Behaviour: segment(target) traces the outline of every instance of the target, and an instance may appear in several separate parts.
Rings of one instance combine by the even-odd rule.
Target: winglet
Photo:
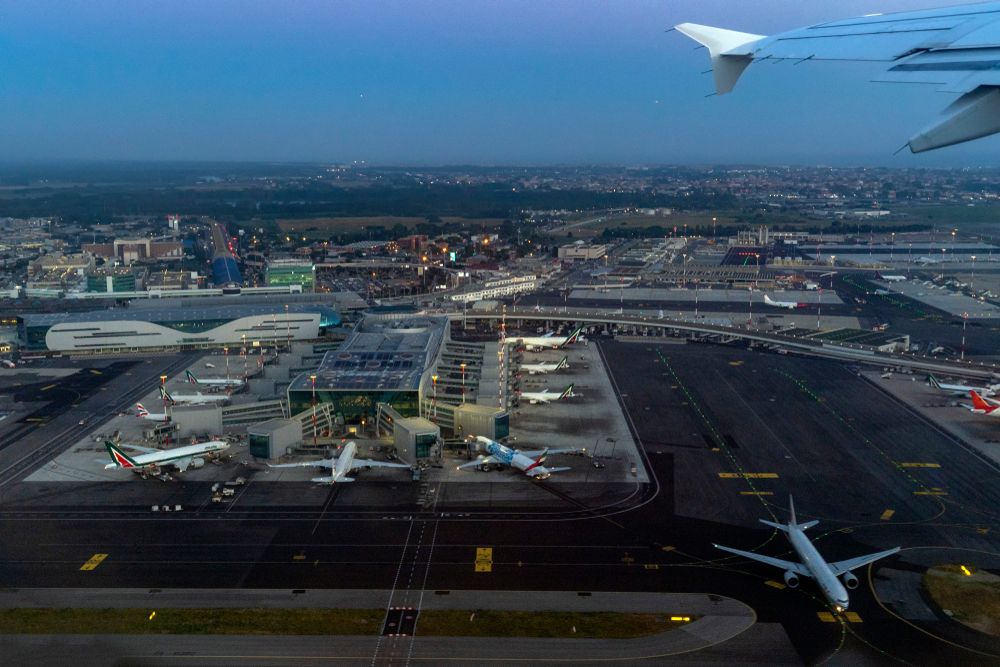
[[[731,91],[743,72],[753,59],[753,44],[765,38],[765,36],[729,30],[691,23],[684,23],[674,26],[678,31],[708,48],[710,54],[717,93],[721,95]]]

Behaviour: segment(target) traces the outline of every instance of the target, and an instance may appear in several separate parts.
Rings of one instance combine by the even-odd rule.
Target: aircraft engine
[[[193,458],[190,463],[190,468],[202,468],[205,464],[205,458]]]
[[[842,580],[847,589],[853,590],[857,588],[859,584],[858,578],[850,572],[847,572],[842,575]]]
[[[799,584],[799,578],[797,574],[790,570],[784,573],[784,580],[786,584],[789,588],[797,588]]]

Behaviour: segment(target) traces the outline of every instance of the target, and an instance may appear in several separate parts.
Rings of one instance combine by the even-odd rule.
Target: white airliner
[[[355,479],[346,475],[362,467],[412,468],[406,464],[354,458],[358,448],[354,440],[345,444],[339,455],[335,458],[287,464],[267,465],[272,468],[310,467],[322,467],[331,469],[331,476],[311,478],[313,483],[330,484],[355,481]]]
[[[995,384],[982,387],[976,387],[960,384],[949,384],[938,381],[933,375],[929,375],[927,379],[929,384],[933,387],[943,392],[959,396],[966,396],[973,390],[982,396],[991,397],[995,396],[998,390],[1000,390],[1000,385]]]
[[[770,306],[784,308],[792,310],[799,308],[805,308],[807,304],[801,302],[781,301],[772,300],[766,293],[763,300],[765,304]]]
[[[520,399],[524,400],[528,400],[530,404],[536,404],[540,403],[544,404],[574,396],[573,389],[575,385],[571,384],[561,392],[553,392],[546,389],[540,392],[519,392]]]
[[[789,588],[796,588],[799,584],[799,577],[809,577],[815,579],[824,596],[837,613],[848,610],[849,600],[847,589],[856,589],[859,581],[852,571],[873,562],[899,552],[900,547],[868,555],[831,563],[826,562],[810,540],[805,536],[805,531],[819,523],[816,519],[802,524],[797,523],[792,497],[789,496],[790,519],[788,524],[780,524],[760,519],[761,523],[785,532],[790,543],[797,554],[801,562],[788,561],[714,544],[716,548],[773,566],[785,570],[784,581]]]
[[[985,398],[973,390],[969,392],[973,402],[971,409],[970,407],[971,412],[991,417],[1000,418],[1000,402],[993,399]]]
[[[768,37],[689,23],[677,25],[677,30],[707,47],[710,54],[717,95],[730,92],[745,69],[754,61],[799,63],[816,60],[881,62],[886,70],[876,79],[883,82],[933,85],[937,91],[960,95],[943,111],[942,118],[911,137],[906,144],[913,154],[976,139],[1000,132],[1000,81],[996,77],[995,63],[1000,55],[1000,2],[985,2],[944,8],[871,15],[813,25]]]
[[[137,403],[136,406],[138,416],[143,419],[163,422],[167,421],[169,416],[165,413],[150,413],[141,403]]]
[[[512,337],[508,339],[508,343],[513,344],[522,344],[528,351],[535,351],[545,349],[550,349],[561,348],[577,341],[582,331],[582,327],[576,327],[566,338],[557,337],[552,333],[537,337]]]
[[[530,375],[541,374],[545,374],[563,369],[568,367],[568,356],[564,356],[563,359],[558,362],[547,363],[523,364],[520,367],[522,371],[527,371]]]
[[[105,465],[105,469],[130,469],[136,472],[145,472],[151,469],[160,468],[171,465],[183,472],[190,467],[199,468],[203,466],[206,457],[216,454],[229,448],[229,443],[224,441],[212,441],[166,450],[152,449],[129,444],[128,448],[142,451],[142,454],[134,456],[127,454],[110,440],[105,442],[107,450],[113,462]]]
[[[557,467],[547,468],[543,464],[548,454],[573,453],[578,453],[585,450],[573,448],[554,449],[546,448],[542,450],[522,451],[508,447],[483,436],[476,436],[475,440],[484,446],[489,456],[480,456],[477,460],[458,466],[458,470],[478,467],[488,471],[490,465],[504,465],[514,468],[535,479],[546,479],[554,473],[570,470],[570,467]]]
[[[225,394],[203,394],[199,392],[192,394],[172,394],[168,392],[161,385],[160,389],[161,397],[174,404],[198,405],[209,404],[214,404],[228,400],[229,396]]]
[[[224,387],[229,388],[238,388],[244,386],[244,380],[237,378],[203,378],[199,379],[188,370],[186,373],[186,377],[189,383],[196,385]]]

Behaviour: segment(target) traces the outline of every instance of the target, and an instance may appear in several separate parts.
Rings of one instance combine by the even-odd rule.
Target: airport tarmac
[[[908,281],[872,281],[883,289],[902,294],[908,297],[949,313],[953,316],[962,317],[965,313],[970,319],[994,320],[1000,316],[1000,307],[984,301],[973,298],[951,288],[928,284],[918,280]]]
[[[305,484],[259,484],[252,470],[246,485],[227,506],[208,503],[208,483],[8,485],[0,497],[0,584],[5,587],[251,588],[393,588],[409,604],[418,605],[424,590],[669,591],[726,595],[753,606],[759,625],[780,624],[803,662],[881,663],[890,660],[968,663],[983,660],[948,633],[949,644],[936,638],[955,624],[937,610],[913,610],[923,568],[960,559],[980,568],[1000,568],[997,469],[846,366],[829,361],[753,352],[737,347],[613,342],[602,338],[589,344],[607,362],[612,390],[624,407],[626,422],[651,477],[622,502],[591,502],[594,484],[564,482],[469,484],[480,489],[506,489],[506,500],[493,506],[462,502],[463,483],[358,483],[329,488]],[[826,621],[816,588],[807,581],[794,591],[781,585],[781,571],[713,550],[713,541],[786,559],[791,551],[778,534],[757,524],[759,518],[787,519],[787,493],[794,492],[800,520],[820,519],[811,534],[827,559],[843,558],[899,545],[904,552],[867,569],[850,602],[856,620]],[[767,642],[728,655],[730,662],[768,662]],[[180,499],[183,511],[151,512],[151,502],[170,502]],[[97,567],[80,570],[96,554],[108,554]],[[490,549],[489,569],[476,559],[482,548]],[[987,653],[1000,661],[1000,647],[994,639]]]

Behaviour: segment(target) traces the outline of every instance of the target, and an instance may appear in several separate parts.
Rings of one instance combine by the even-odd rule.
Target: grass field
[[[923,585],[934,601],[942,610],[947,610],[954,619],[973,629],[995,636],[1000,636],[1000,577],[989,572],[969,570],[971,576],[964,573],[959,565],[946,565],[929,569],[923,576]]]
[[[411,229],[420,223],[426,222],[426,218],[420,217],[386,216],[363,216],[361,217],[325,217],[294,219],[284,218],[277,220],[279,228],[284,232],[322,231],[326,233],[341,232],[355,232],[371,226],[379,226],[390,228],[399,224]],[[498,218],[483,218],[479,219],[454,217],[442,217],[442,223],[461,223],[477,227],[494,227],[502,224],[503,220]]]
[[[380,631],[385,615],[384,609],[339,610],[317,609],[163,609],[155,611],[144,609],[86,609],[17,608],[0,610],[0,634],[150,634],[233,635],[374,635]],[[527,637],[556,638],[632,638],[652,635],[679,627],[695,619],[675,620],[663,615],[598,612],[511,612],[487,610],[428,610],[421,613],[418,622],[419,635],[424,636]]]

